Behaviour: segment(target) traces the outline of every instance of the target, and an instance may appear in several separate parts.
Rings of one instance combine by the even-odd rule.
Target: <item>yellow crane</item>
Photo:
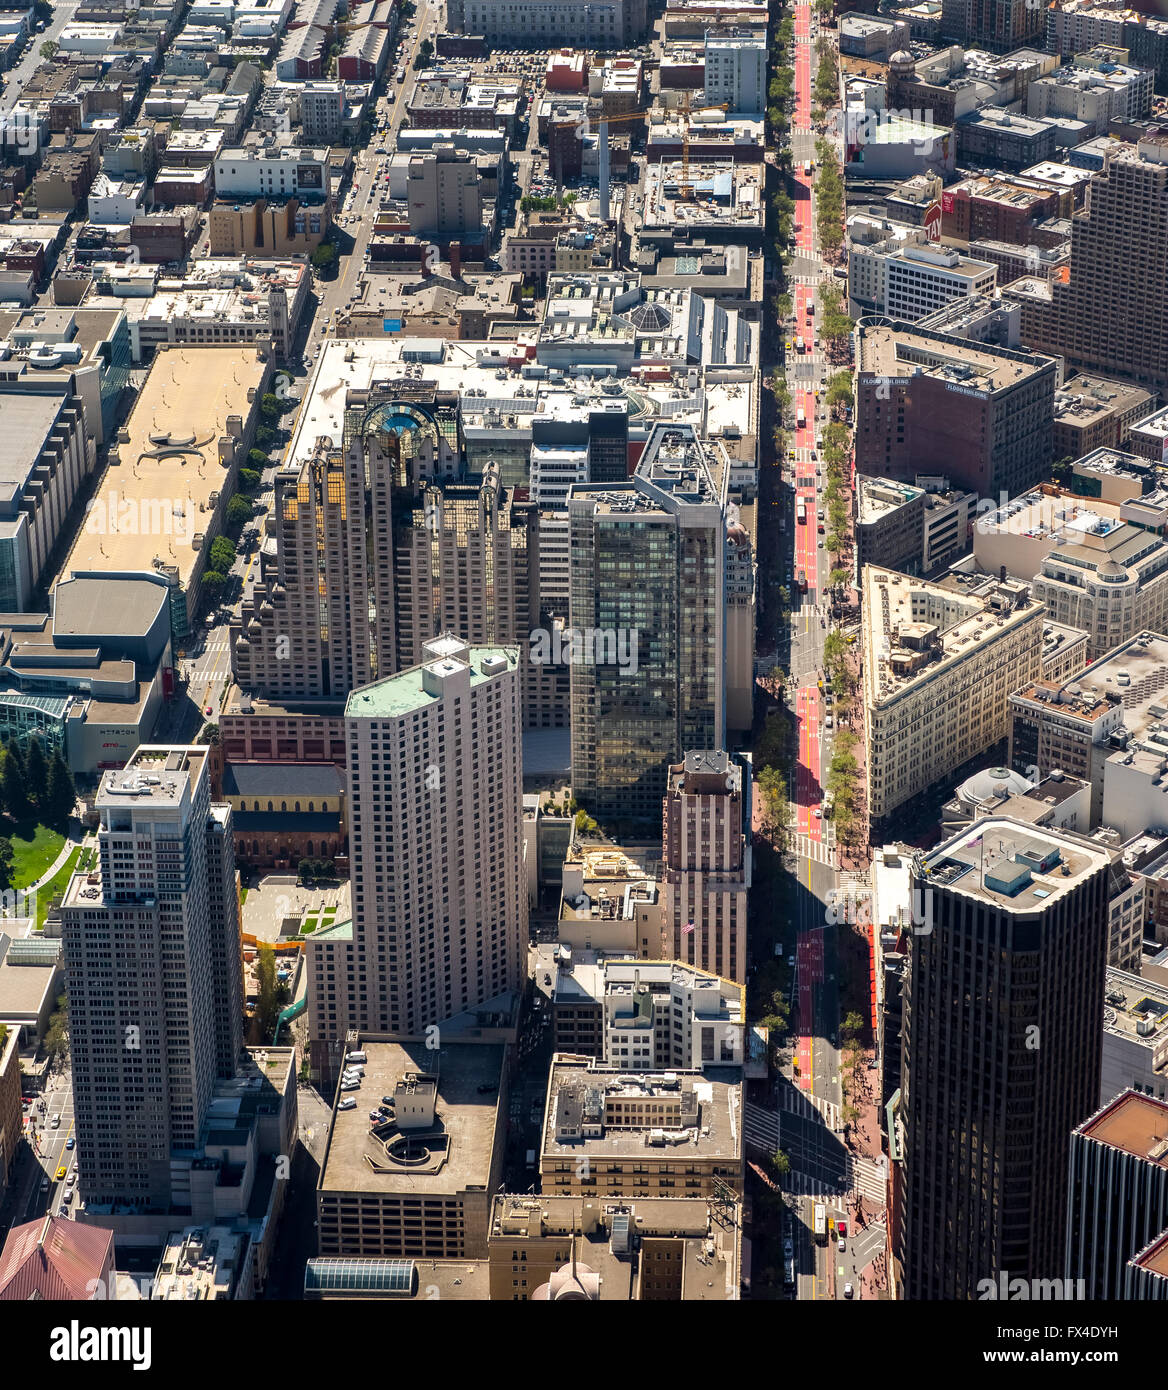
[[[727,103],[710,104],[702,107],[692,107],[690,93],[686,92],[684,104],[679,108],[683,123],[682,130],[682,177],[679,186],[679,193],[684,198],[692,197],[692,188],[689,181],[690,132],[690,116],[712,110],[725,111],[730,110]]]
[[[692,97],[687,92],[682,105],[677,108],[681,121],[681,143],[682,173],[678,191],[684,199],[693,196],[689,178],[690,122],[691,116],[707,111],[727,111],[730,107],[725,103],[718,103],[697,107],[692,106]],[[608,127],[613,124],[644,122],[649,114],[646,110],[640,109],[634,112],[614,115],[599,114],[597,118],[599,129],[601,173],[600,182],[600,197],[603,221],[607,219]]]

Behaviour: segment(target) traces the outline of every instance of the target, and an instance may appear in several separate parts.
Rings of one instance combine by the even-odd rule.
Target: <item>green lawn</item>
[[[37,911],[36,930],[42,930],[51,901],[55,898],[64,893],[70,878],[75,870],[81,850],[79,846],[72,851],[64,864],[54,878],[37,890]]]
[[[33,828],[26,824],[10,830],[0,826],[0,834],[7,834],[13,849],[12,886],[18,890],[31,885],[49,868],[60,852],[65,842],[65,835],[44,825],[37,825]]]

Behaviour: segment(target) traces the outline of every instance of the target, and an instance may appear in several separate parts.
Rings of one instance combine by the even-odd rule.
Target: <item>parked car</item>
[[[355,1109],[357,1104],[356,1099],[350,1096],[346,1096],[338,1102],[338,1111],[345,1111]]]

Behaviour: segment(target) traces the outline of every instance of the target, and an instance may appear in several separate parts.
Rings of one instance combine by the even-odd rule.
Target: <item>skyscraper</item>
[[[909,1299],[970,1299],[985,1278],[1061,1278],[1064,1264],[1069,1134],[1098,1104],[1104,982],[1107,951],[1108,853],[1087,840],[999,817],[983,819],[918,860],[913,874],[920,919],[912,930],[903,992],[902,1091],[899,1118],[903,1155],[897,1242],[903,1292]]]
[[[664,802],[662,916],[662,954],[744,984],[747,958],[747,896],[751,871],[750,770],[724,750],[687,753],[683,762],[669,769],[668,789]]]
[[[482,475],[457,482],[432,482],[420,491],[416,506],[401,510],[395,536],[397,627],[397,668],[405,669],[423,660],[425,644],[443,632],[457,632],[474,646],[519,645],[524,727],[561,727],[568,722],[568,670],[560,663],[532,661],[532,630],[548,624],[540,609],[538,513],[533,503],[517,501],[514,489],[501,486],[498,468],[491,463]]]
[[[1081,1297],[1093,1299],[1124,1299],[1127,1262],[1168,1230],[1168,1103],[1127,1089],[1073,1131],[1070,1141],[1070,1176],[1066,1214],[1066,1279],[1083,1281]]]
[[[175,1191],[172,1157],[196,1150],[216,1079],[234,1076],[242,1045],[242,1000],[240,942],[229,807],[211,807],[207,748],[141,746],[122,771],[106,773],[97,795],[99,870],[73,877],[61,906],[81,1194],[90,1203],[129,1203],[149,1210],[189,1204],[189,1192]]]
[[[324,441],[300,468],[282,468],[276,477],[274,515],[278,535],[275,563],[261,563],[260,578],[242,606],[238,624],[233,623],[232,667],[235,678],[244,690],[276,699],[343,699],[348,691],[394,669],[394,607],[392,551],[392,494],[396,461],[395,439],[369,441],[357,436],[340,452]]]
[[[329,1047],[350,1029],[417,1034],[447,1018],[521,986],[527,931],[527,893],[522,871],[522,799],[519,655],[517,648],[472,647],[446,635],[426,644],[421,664],[353,692],[346,705],[353,920],[310,940],[309,1014],[315,1039]]]
[[[501,482],[501,469],[489,461],[480,475],[462,472],[457,411],[434,401],[402,401],[381,392],[350,392],[343,448],[324,438],[301,467],[281,470],[276,481],[277,554],[261,558],[261,573],[233,627],[232,672],[243,691],[272,700],[344,700],[352,689],[422,661],[422,646],[443,631],[458,632],[474,645],[520,645],[525,725],[553,728],[567,723],[567,670],[558,662],[533,663],[529,658],[531,630],[546,624],[541,612],[538,511]]]
[[[570,626],[577,645],[570,654],[572,779],[575,797],[595,816],[646,818],[658,816],[669,769],[687,751],[723,747],[725,735],[725,576],[727,461],[698,439],[692,427],[664,422],[655,425],[635,474],[623,484],[574,485],[568,499],[571,533]]]
[[[1058,354],[1075,364],[1118,374],[1161,389],[1168,385],[1168,135],[1151,133],[1134,146],[1120,144],[1088,186],[1085,207],[1072,219],[1070,264],[1065,275],[1048,282],[1030,276],[1007,287],[1009,296],[1021,305],[1021,340],[1036,351]]]

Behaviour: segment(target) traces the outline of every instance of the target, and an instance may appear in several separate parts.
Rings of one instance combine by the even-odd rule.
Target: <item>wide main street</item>
[[[832,823],[823,806],[832,735],[822,688],[824,643],[831,619],[826,597],[831,561],[825,547],[826,479],[821,433],[827,420],[826,389],[829,368],[817,334],[822,312],[821,288],[832,274],[821,256],[816,219],[817,137],[811,118],[819,26],[809,2],[794,7],[794,103],[788,137],[792,156],[788,190],[795,203],[794,244],[788,275],[793,316],[783,328],[785,375],[795,417],[794,435],[785,458],[775,460],[790,479],[793,587],[790,621],[789,689],[796,734],[790,792],[789,913],[796,937],[792,1022],[794,1041],[791,1075],[780,1080],[775,1097],[778,1142],[792,1166],[784,1187],[797,1198],[804,1239],[799,1242],[798,1297],[807,1300],[860,1295],[859,1271],[882,1251],[876,1228],[841,1238],[834,1229],[823,1245],[811,1240],[815,1207],[821,1201],[831,1224],[847,1214],[846,1195],[859,1179],[842,1134],[839,1034],[840,1008],[836,930],[826,906],[840,882]]]

